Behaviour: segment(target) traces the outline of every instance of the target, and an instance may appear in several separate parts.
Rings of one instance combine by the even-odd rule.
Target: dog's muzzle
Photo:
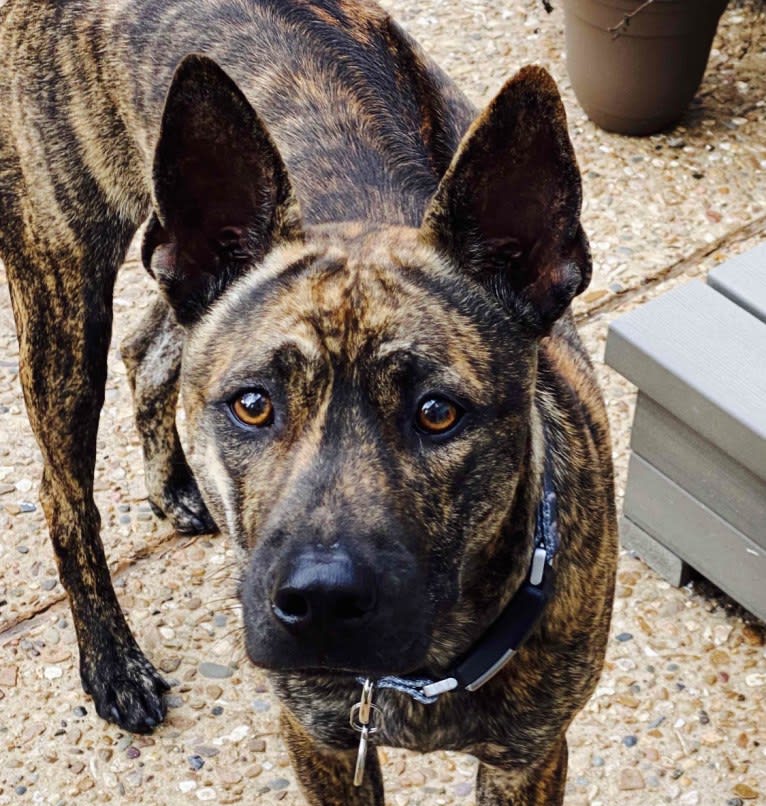
[[[422,665],[430,642],[431,622],[424,583],[416,562],[407,550],[400,547],[368,552],[375,563],[340,540],[329,545],[319,544],[299,545],[268,557],[268,551],[254,551],[241,591],[248,655],[255,664],[273,670],[305,669],[384,674],[406,673]]]

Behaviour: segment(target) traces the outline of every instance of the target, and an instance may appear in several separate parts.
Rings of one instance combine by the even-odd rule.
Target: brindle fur
[[[544,452],[552,456],[562,547],[557,559],[557,592],[535,633],[504,671],[476,693],[453,692],[427,707],[389,690],[380,693],[381,743],[418,750],[459,749],[479,757],[479,804],[560,804],[566,775],[566,729],[595,687],[603,658],[611,608],[616,549],[609,434],[602,400],[567,307],[589,278],[587,245],[579,225],[580,184],[560,101],[550,78],[538,68],[522,71],[479,118],[457,89],[381,9],[360,0],[9,0],[0,10],[0,252],[7,267],[19,337],[23,392],[44,462],[41,498],[77,629],[83,682],[102,716],[134,731],[150,731],[164,716],[164,683],[135,643],[114,595],[99,535],[100,519],[92,498],[97,425],[103,399],[115,275],[137,228],[151,212],[143,254],[163,293],[124,349],[141,434],[151,501],[180,531],[200,532],[218,523],[248,552],[243,598],[250,655],[276,667],[273,680],[284,702],[284,734],[308,799],[315,804],[381,804],[383,797],[379,765],[371,752],[363,789],[350,787],[356,738],[345,718],[359,691],[352,674],[300,671],[300,648],[284,647],[263,609],[263,585],[287,545],[348,539],[396,585],[417,578],[397,618],[366,644],[347,650],[393,671],[443,672],[495,618],[527,573]],[[429,388],[457,388],[470,402],[468,424],[453,440],[433,446],[411,432],[415,372]],[[269,434],[244,435],[224,413],[226,396],[267,372],[277,388],[277,417]],[[192,446],[188,465],[174,423],[180,382]]]

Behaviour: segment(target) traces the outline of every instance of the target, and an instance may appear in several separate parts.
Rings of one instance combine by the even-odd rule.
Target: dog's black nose
[[[357,626],[376,609],[377,598],[375,580],[372,571],[362,563],[355,562],[344,549],[335,548],[327,550],[306,549],[286,564],[275,586],[272,598],[272,608],[279,621],[293,634],[313,634],[318,637],[325,633]]]

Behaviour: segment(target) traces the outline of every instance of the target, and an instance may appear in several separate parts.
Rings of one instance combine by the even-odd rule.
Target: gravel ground
[[[275,727],[278,707],[263,676],[244,661],[232,580],[232,556],[224,538],[181,540],[151,515],[145,498],[140,449],[117,345],[147,307],[151,288],[133,250],[119,280],[116,295],[116,332],[100,438],[96,488],[104,524],[104,539],[123,603],[144,649],[175,680],[168,723],[151,738],[131,737],[97,719],[78,682],[75,639],[37,499],[40,459],[25,416],[17,379],[18,354],[7,291],[0,292],[0,686],[0,803],[138,802],[152,804],[249,802],[303,804]],[[534,0],[517,3],[440,0],[385,3],[478,104],[485,103],[514,69],[530,61],[547,65],[561,85],[585,182],[585,224],[593,242],[595,281],[576,306],[583,333],[601,376],[612,423],[619,495],[623,490],[635,390],[601,363],[607,324],[617,315],[766,238],[766,25],[755,17],[750,1],[733,4],[723,17],[705,81],[682,125],[669,133],[639,140],[605,134],[589,123],[573,98],[563,59],[562,13],[545,14]],[[681,590],[671,588],[639,561],[625,554],[621,559],[613,631],[605,673],[595,697],[571,727],[567,806],[651,806],[668,802],[719,806],[766,802],[766,657],[763,626],[701,579]],[[473,803],[474,760],[447,752],[423,756],[384,750],[388,802],[405,806]],[[0,263],[0,286],[7,287]]]

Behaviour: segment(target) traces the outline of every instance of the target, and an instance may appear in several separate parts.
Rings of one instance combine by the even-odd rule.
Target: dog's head
[[[494,612],[485,605],[495,584],[498,604],[526,572],[535,502],[526,501],[523,482],[531,477],[533,405],[538,343],[589,279],[589,250],[579,222],[580,180],[554,81],[541,69],[527,68],[510,81],[469,130],[417,229],[357,222],[304,227],[285,166],[265,127],[237,87],[208,59],[190,56],[179,68],[169,93],[155,163],[155,216],[146,236],[144,258],[187,332],[181,380],[193,468],[211,513],[247,553],[241,592],[249,657],[258,664],[277,669],[331,669],[373,674],[401,673],[446,662]]]

